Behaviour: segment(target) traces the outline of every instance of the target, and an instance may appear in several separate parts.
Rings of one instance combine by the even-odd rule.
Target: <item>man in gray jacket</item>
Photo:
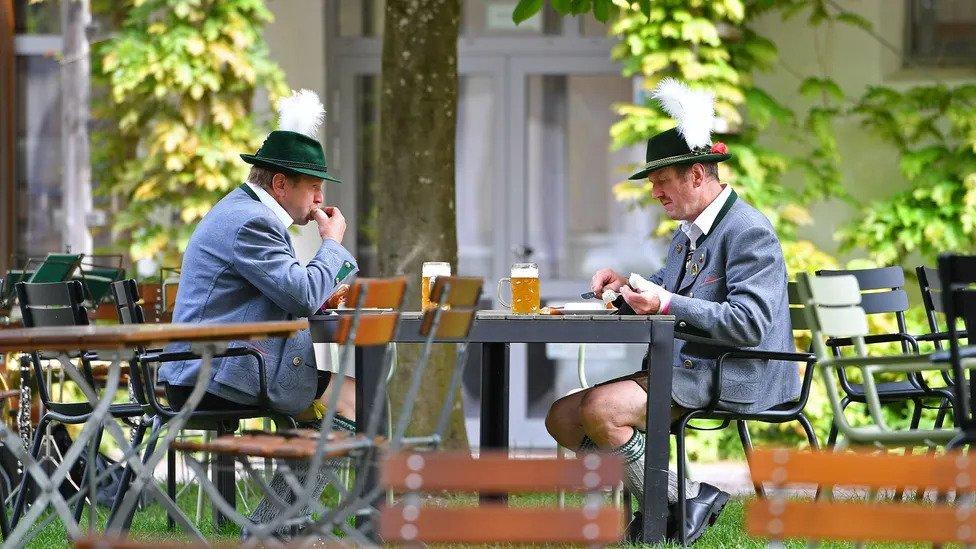
[[[271,133],[257,153],[240,155],[252,167],[246,181],[219,201],[198,224],[184,253],[173,321],[191,323],[224,323],[284,320],[305,317],[316,312],[335,291],[342,279],[356,273],[356,262],[341,243],[347,223],[337,207],[324,206],[324,183],[338,180],[328,172],[324,152],[315,135],[325,111],[315,94],[303,90],[280,102],[282,129]],[[237,409],[243,406],[264,406],[293,417],[311,407],[330,384],[330,375],[318,372],[309,331],[304,330],[291,337],[231,343],[232,347],[247,346],[259,352],[266,366],[266,393],[261,395],[258,364],[251,356],[215,358],[207,392],[198,409]],[[179,408],[186,401],[200,371],[199,359],[161,364],[159,375],[172,407]],[[297,259],[288,229],[292,225],[305,225],[313,221],[323,242],[306,266]],[[354,400],[342,397],[334,428],[354,431]],[[279,508],[266,497],[251,515],[256,522],[268,522],[278,516]],[[283,475],[276,473],[270,484],[282,500],[293,499]],[[308,467],[304,462],[295,462],[289,468],[304,482]],[[329,470],[316,471],[318,494],[325,486]],[[350,379],[343,383],[343,392],[351,395],[355,384]],[[168,347],[169,352],[187,350],[186,343]]]
[[[599,296],[606,290],[615,290],[636,314],[670,314],[676,316],[676,329],[710,337],[735,347],[794,352],[787,293],[787,274],[779,241],[769,221],[718,178],[717,163],[731,158],[723,143],[710,143],[709,131],[713,116],[710,95],[697,103],[708,115],[686,112],[698,94],[672,81],[664,81],[655,93],[679,126],[656,135],[648,141],[647,162],[631,179],[648,179],[653,194],[670,218],[680,221],[663,268],[644,281],[626,277],[608,268],[600,270],[592,277],[591,288]],[[553,404],[545,421],[550,434],[564,447],[586,450],[600,449],[621,454],[626,462],[628,487],[638,498],[643,493],[644,447],[648,377],[646,369],[563,398]],[[727,361],[723,368],[721,407],[740,412],[759,412],[797,397],[801,384],[795,365],[762,360],[739,359]],[[716,360],[685,341],[675,340],[671,414],[676,417],[684,409],[703,408],[712,396],[712,373]],[[711,485],[687,481],[687,517],[676,517],[673,505],[668,537],[677,540],[677,528],[684,525],[689,543],[695,542],[728,502],[728,494]],[[669,502],[676,502],[678,481],[673,470],[669,477]],[[704,120],[710,125],[703,130],[691,126]],[[649,419],[653,421],[670,421],[671,417]]]

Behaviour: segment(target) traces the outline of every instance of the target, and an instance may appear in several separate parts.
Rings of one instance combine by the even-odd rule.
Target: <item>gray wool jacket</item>
[[[244,185],[235,189],[222,199],[204,216],[191,237],[184,255],[173,318],[173,322],[206,323],[229,323],[286,320],[305,317],[316,312],[336,288],[335,279],[343,268],[355,270],[355,261],[347,250],[334,240],[326,238],[308,265],[302,265],[297,258],[287,229],[279,218]],[[287,414],[297,414],[312,404],[317,386],[317,371],[309,330],[304,330],[289,338],[232,342],[231,347],[248,346],[260,352],[266,365],[266,383],[271,409]],[[207,392],[246,405],[257,405],[259,392],[258,365],[251,356],[214,359]],[[200,360],[162,363],[159,372],[159,381],[174,385],[193,386],[200,368]],[[166,351],[187,351],[189,344],[172,344]]]
[[[673,237],[664,267],[648,279],[674,293],[667,313],[676,316],[676,330],[713,338],[735,347],[791,352],[795,352],[787,291],[787,275],[781,245],[773,228],[766,217],[733,193],[708,234],[699,243],[686,267],[682,269],[688,249],[689,238],[679,229]],[[728,359],[723,366],[721,409],[743,412],[759,412],[796,398],[801,390],[797,363],[751,359]],[[712,393],[712,372],[717,360],[698,345],[675,339],[672,397],[676,403],[687,408],[699,408],[706,405]]]

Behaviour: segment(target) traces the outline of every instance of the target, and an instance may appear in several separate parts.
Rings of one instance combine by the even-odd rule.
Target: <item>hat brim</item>
[[[632,180],[638,180],[643,179],[652,172],[669,166],[676,165],[700,163],[715,163],[724,161],[729,159],[733,156],[727,153],[721,154],[708,153],[703,155],[683,155],[660,159],[653,161],[647,163],[627,179]]]
[[[277,162],[248,154],[241,154],[240,157],[246,162],[253,165],[274,170],[278,170],[285,173],[305,175],[334,182],[341,183],[342,181],[330,174],[324,169],[320,170],[307,168],[298,168],[286,166]]]

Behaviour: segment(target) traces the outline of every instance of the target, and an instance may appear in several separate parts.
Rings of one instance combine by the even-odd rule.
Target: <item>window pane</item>
[[[15,32],[30,34],[57,34],[61,33],[60,24],[60,0],[49,0],[42,2],[31,2],[27,0],[15,0]]]
[[[556,35],[560,34],[562,27],[562,19],[547,4],[538,14],[516,26],[511,18],[517,2],[513,1],[483,0],[465,0],[462,4],[462,11],[461,34],[465,36],[515,36]]]
[[[17,215],[15,232],[18,236],[16,251],[22,254],[39,256],[62,248],[60,228],[63,224],[61,208],[61,170],[62,162],[60,144],[61,123],[60,66],[56,58],[41,56],[19,56],[17,60],[18,105],[16,175]]]
[[[976,54],[976,0],[914,0],[910,3],[911,11],[908,21],[910,42],[906,62],[933,65],[971,64]]]
[[[494,121],[498,115],[491,77],[480,75],[465,75],[460,79],[456,151],[456,195],[457,227],[459,254],[459,274],[492,277],[493,239],[493,229],[497,228],[493,215],[493,191],[497,191],[499,179],[494,160],[495,156]]]
[[[384,0],[339,0],[339,34],[343,37],[377,37],[382,36],[384,8],[385,4]]]
[[[617,118],[612,108],[614,103],[629,101],[632,91],[630,80],[615,75],[538,75],[529,77],[527,88],[528,119],[527,123],[526,194],[527,244],[533,251],[532,258],[539,263],[544,278],[575,279],[588,280],[596,269],[609,266],[640,272],[649,272],[657,262],[654,258],[634,251],[650,232],[652,224],[647,212],[632,211],[614,198],[612,186],[626,177],[621,167],[641,161],[641,152],[634,147],[611,152],[609,130]]]

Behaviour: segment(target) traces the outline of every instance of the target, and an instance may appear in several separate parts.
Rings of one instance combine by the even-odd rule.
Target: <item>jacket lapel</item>
[[[680,283],[677,293],[684,294],[687,289],[692,286],[702,271],[703,271],[707,261],[708,251],[704,245],[696,249],[688,263],[685,269],[684,275]]]

